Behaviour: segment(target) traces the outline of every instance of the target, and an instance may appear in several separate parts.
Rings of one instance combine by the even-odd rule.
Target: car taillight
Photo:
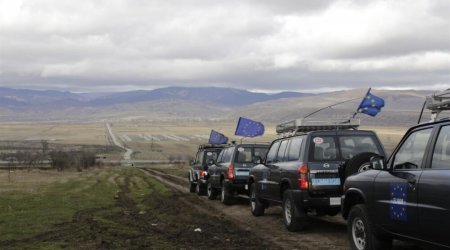
[[[299,188],[303,190],[308,190],[309,185],[308,174],[308,168],[306,164],[304,164],[298,167],[298,178]]]
[[[231,163],[228,168],[227,180],[228,179],[233,179],[234,177],[234,172],[233,174],[234,167],[232,163]]]

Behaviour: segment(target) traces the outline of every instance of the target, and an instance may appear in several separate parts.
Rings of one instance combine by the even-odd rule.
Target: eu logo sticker
[[[408,187],[406,183],[398,183],[400,184],[391,183],[390,186],[390,204],[389,209],[390,219],[393,220],[401,221],[406,222],[407,220],[407,195]]]

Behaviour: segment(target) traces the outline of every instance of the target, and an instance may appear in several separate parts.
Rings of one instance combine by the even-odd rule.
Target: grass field
[[[195,208],[184,204],[183,199],[192,204],[198,197],[187,194],[174,193],[152,177],[137,168],[116,167],[90,170],[83,172],[56,172],[52,170],[15,171],[9,183],[6,171],[0,171],[0,249],[170,249],[193,248],[206,249],[217,247],[219,243],[224,247],[234,249],[256,241],[256,247],[267,248],[260,239],[246,231],[239,229],[226,219],[203,214]],[[218,236],[222,236],[234,239],[230,242],[220,243]],[[200,233],[195,231],[200,225],[204,231]],[[212,240],[204,241],[205,237]]]
[[[136,235],[138,229],[122,224],[120,218],[124,215],[134,213],[143,215],[154,207],[159,205],[153,202],[158,199],[164,199],[169,195],[169,191],[162,184],[133,168],[109,168],[104,170],[99,169],[81,173],[63,173],[48,171],[18,172],[11,183],[2,182],[0,189],[0,219],[2,226],[0,230],[0,248],[21,249],[47,248],[52,249],[69,248],[73,249],[88,248],[98,248],[100,244],[112,244],[113,248],[129,246],[124,236],[118,240],[112,239],[118,234],[131,236]],[[175,247],[176,243],[148,236],[154,247]],[[103,227],[111,228],[111,233],[97,231]],[[5,173],[1,172],[0,178],[5,180]],[[96,234],[102,238],[91,238]]]
[[[183,159],[191,160],[195,155],[198,145],[206,142],[212,128],[229,136],[231,140],[240,141],[241,138],[234,136],[235,124],[230,123],[206,122],[195,122],[176,124],[133,122],[117,122],[111,124],[114,134],[128,147],[134,150],[133,159],[152,160]],[[23,148],[32,147],[38,148],[41,140],[47,140],[53,148],[79,148],[83,145],[100,148],[110,144],[106,135],[105,124],[101,123],[78,124],[66,123],[39,123],[35,124],[17,123],[1,123],[0,128],[0,152],[10,152],[13,144],[19,143]],[[385,147],[387,152],[390,153],[406,131],[406,128],[396,127],[361,127],[361,129],[373,130],[377,132]],[[244,139],[244,142],[270,142],[277,137],[275,131],[275,125],[267,123],[265,136],[261,137]],[[114,152],[103,152],[101,156],[105,156],[111,160],[119,160],[122,153],[121,149]]]

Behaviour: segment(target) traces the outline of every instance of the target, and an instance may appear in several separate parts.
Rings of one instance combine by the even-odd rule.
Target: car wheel
[[[222,182],[221,195],[221,202],[226,205],[231,205],[232,203],[232,196],[229,189],[225,184],[225,181]]]
[[[373,229],[368,219],[367,212],[365,205],[359,204],[351,208],[348,219],[347,223],[348,227],[348,235],[351,245],[351,249],[356,250],[367,250],[386,249],[390,249],[392,245],[392,239],[378,237],[374,234]]]
[[[195,193],[196,191],[196,186],[198,185],[194,184],[196,183],[190,182],[190,186],[189,190],[191,193]]]
[[[206,190],[205,186],[200,183],[200,181],[199,181],[196,186],[196,191],[197,195],[202,196],[206,194]]]
[[[369,152],[365,152],[367,153],[362,153],[355,156],[349,160],[345,166],[345,171],[344,173],[346,178],[351,175],[369,170],[370,164],[370,160],[373,156],[377,156],[377,154]]]
[[[296,204],[291,190],[286,190],[283,195],[283,201],[282,205],[283,211],[283,220],[286,227],[289,231],[298,231],[302,229],[306,226],[307,222],[306,223],[307,216],[305,212],[298,208]]]
[[[256,190],[256,184],[254,183],[252,183],[250,187],[250,206],[252,214],[257,217],[258,216],[260,216],[264,215],[266,205],[265,207],[264,203],[261,200],[257,195]]]
[[[209,181],[207,184],[207,195],[209,200],[215,200],[217,197],[217,189],[213,188],[211,183]]]

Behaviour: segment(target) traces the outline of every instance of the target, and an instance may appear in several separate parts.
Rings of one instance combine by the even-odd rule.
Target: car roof
[[[303,133],[299,133],[292,135],[276,139],[275,141],[302,136],[318,136],[323,135],[321,136],[341,135],[347,136],[356,135],[373,135],[376,133],[375,132],[367,130],[317,130],[319,131],[314,131]]]
[[[245,143],[241,144],[232,144],[227,146],[226,148],[242,146],[243,147],[253,147],[268,148],[270,146],[269,143]]]
[[[421,123],[417,125],[413,126],[408,129],[408,133],[411,130],[418,129],[416,128],[424,127],[432,125],[441,124],[449,124],[450,122],[450,117],[448,118],[444,118],[437,121],[430,121]]]

